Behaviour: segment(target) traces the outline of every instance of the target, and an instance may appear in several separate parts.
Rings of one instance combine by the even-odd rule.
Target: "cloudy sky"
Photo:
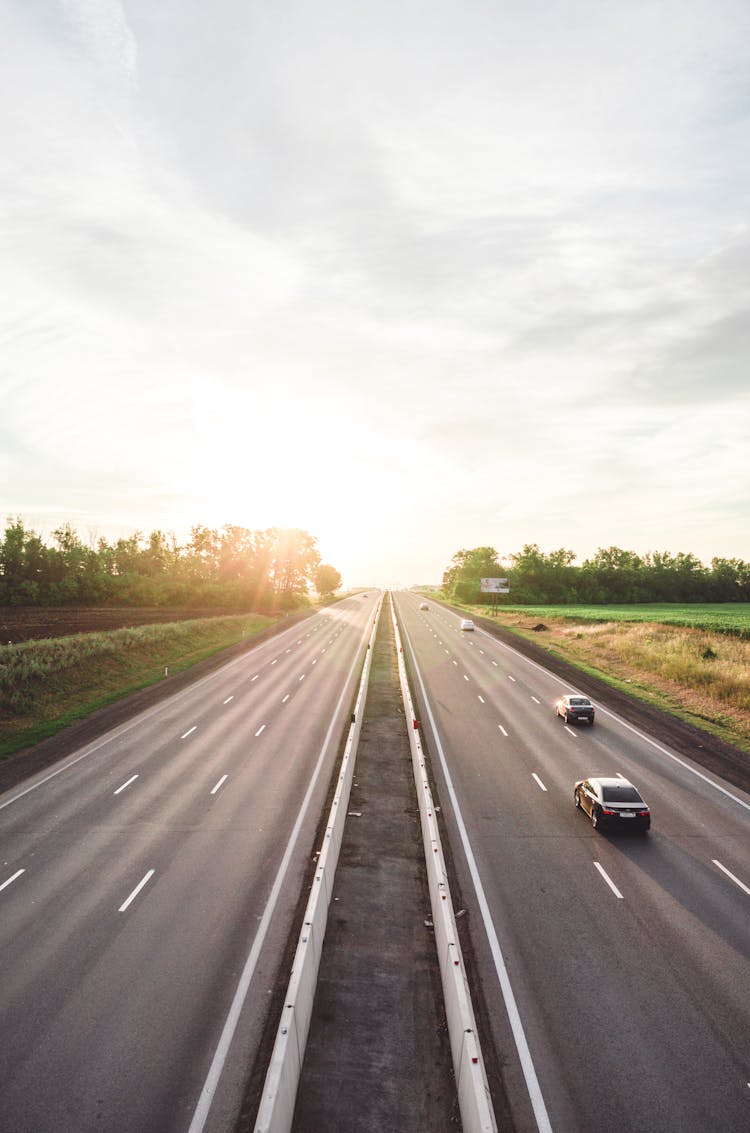
[[[0,0],[0,507],[46,536],[67,521],[86,539],[162,529],[186,537],[192,524],[303,527],[318,537],[320,552],[353,586],[437,581],[457,549],[490,544],[505,557],[528,542],[573,549],[581,560],[601,546],[750,558],[750,5],[741,0],[211,0]]]

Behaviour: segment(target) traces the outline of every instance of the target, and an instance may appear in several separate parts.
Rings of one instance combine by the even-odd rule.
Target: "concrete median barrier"
[[[382,599],[374,619],[363,666],[363,670],[336,789],[301,930],[273,1051],[266,1077],[254,1133],[288,1133],[292,1126],[297,1091],[309,1028],[334,879],[348,806],[359,738],[363,717],[373,648],[382,605]]]

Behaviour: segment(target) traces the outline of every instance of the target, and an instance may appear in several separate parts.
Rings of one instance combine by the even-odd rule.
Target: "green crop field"
[[[570,620],[600,622],[651,622],[692,627],[750,638],[750,603],[684,604],[660,604],[624,605],[581,605],[561,606],[541,605],[537,606],[501,605],[498,609],[498,613],[508,612],[519,613],[540,619],[564,618]]]

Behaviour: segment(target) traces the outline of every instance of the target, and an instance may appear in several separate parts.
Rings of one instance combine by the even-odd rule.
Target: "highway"
[[[424,612],[416,595],[402,592],[394,595],[420,716],[436,779],[475,960],[474,984],[485,1029],[485,1058],[503,1078],[517,1131],[553,1130],[557,1133],[653,1131],[668,1133],[736,1133],[750,1125],[750,797],[682,759],[598,705],[595,726],[568,727],[554,714],[554,701],[565,691],[587,692],[582,674],[577,691],[481,630],[461,632],[457,615],[430,601]],[[625,776],[635,783],[652,809],[652,830],[646,835],[617,836],[598,833],[573,803],[573,782],[595,773]]]
[[[80,1133],[93,1129],[116,1133],[194,1133],[231,1128],[266,1018],[270,992],[278,973],[359,672],[379,594],[342,601],[275,636],[91,744],[62,763],[0,797],[0,1029],[0,1128],[9,1133]]]

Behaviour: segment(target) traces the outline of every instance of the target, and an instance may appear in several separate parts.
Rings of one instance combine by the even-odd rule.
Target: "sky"
[[[458,549],[491,545],[504,560],[527,544],[574,550],[580,563],[601,547],[750,559],[750,11],[745,0],[286,0],[0,0],[0,511],[50,539],[67,522],[87,541],[161,529],[186,540],[192,526],[304,527],[349,586],[437,583]]]

